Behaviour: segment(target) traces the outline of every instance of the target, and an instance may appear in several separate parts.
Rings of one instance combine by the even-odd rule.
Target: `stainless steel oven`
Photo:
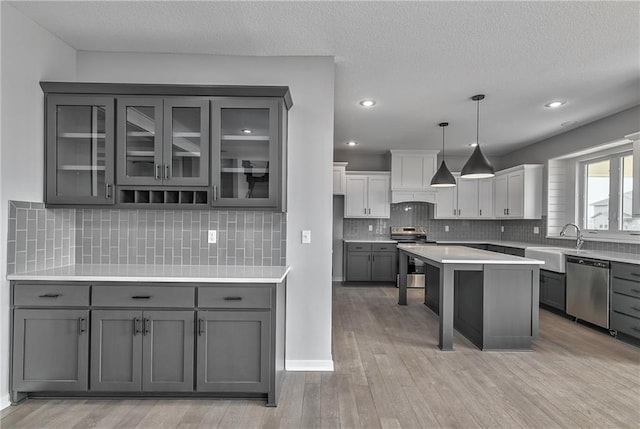
[[[426,228],[422,227],[390,227],[390,235],[391,239],[397,241],[400,245],[401,243],[410,244],[435,245],[435,242],[427,240],[427,233]],[[407,287],[416,288],[425,288],[425,266],[423,262],[410,256],[408,264]],[[397,285],[395,286],[399,286],[399,276],[398,274]]]

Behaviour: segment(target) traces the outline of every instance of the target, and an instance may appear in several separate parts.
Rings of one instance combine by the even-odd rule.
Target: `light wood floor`
[[[437,348],[437,317],[422,304],[421,290],[409,290],[409,306],[396,306],[397,289],[390,287],[344,287],[334,284],[333,353],[336,370],[332,373],[288,373],[278,408],[264,408],[264,401],[244,400],[28,400],[2,411],[1,428],[234,428],[267,427],[309,428],[316,427],[371,428],[492,427],[577,428],[640,427],[640,349],[544,310],[540,314],[540,338],[536,340],[533,352],[517,353],[481,352],[457,334],[454,339],[455,352],[440,352]]]

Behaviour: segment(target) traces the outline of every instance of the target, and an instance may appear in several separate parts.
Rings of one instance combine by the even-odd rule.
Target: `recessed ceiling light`
[[[359,104],[364,107],[372,107],[376,104],[375,100],[370,99],[361,100]]]
[[[476,142],[472,143],[471,143],[467,146],[474,147],[475,147],[479,144]]]
[[[573,125],[577,124],[577,121],[567,121],[560,124],[563,127],[573,126]]]
[[[250,134],[254,132],[250,129],[245,129],[247,128],[243,129],[242,128],[241,132],[246,134]]]
[[[346,145],[351,146],[353,146],[357,145],[357,142],[353,141],[348,141],[347,140]]]
[[[567,103],[564,101],[557,100],[555,101],[550,102],[546,104],[545,103],[545,107],[550,108],[557,108]]]

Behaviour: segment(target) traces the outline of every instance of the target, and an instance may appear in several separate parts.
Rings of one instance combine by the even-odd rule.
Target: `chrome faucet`
[[[575,227],[576,231],[576,250],[580,250],[584,242],[584,240],[583,235],[579,226],[573,223],[569,223],[565,225],[564,226],[559,235],[561,236],[565,236],[567,227],[571,226]]]

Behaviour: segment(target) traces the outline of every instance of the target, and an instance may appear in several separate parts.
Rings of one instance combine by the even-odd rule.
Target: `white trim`
[[[332,282],[342,282],[344,281],[344,277],[342,276],[335,276],[332,278]]]
[[[334,364],[333,360],[286,360],[285,367],[287,371],[323,371],[334,372]]]
[[[0,410],[3,410],[11,405],[10,400],[9,394],[4,394],[6,395],[0,396]]]

